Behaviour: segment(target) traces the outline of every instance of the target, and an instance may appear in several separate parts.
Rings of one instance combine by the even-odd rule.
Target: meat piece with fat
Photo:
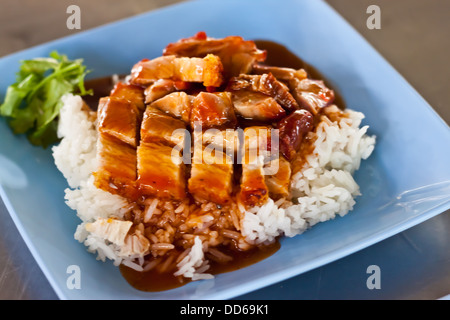
[[[177,81],[169,79],[160,79],[155,82],[147,87],[144,92],[145,96],[145,103],[150,104],[155,101],[173,92],[186,90],[190,87],[188,82],[182,81]]]
[[[113,136],[135,148],[138,144],[137,137],[137,131],[140,121],[141,115],[135,104],[126,99],[120,98],[105,97],[100,99],[97,111],[98,123],[98,130],[100,134],[106,134]]]
[[[291,94],[288,87],[283,83],[279,81],[270,73],[259,75],[251,75],[241,74],[240,76],[231,78],[228,85],[228,89],[232,92],[242,90],[257,92],[259,92],[271,97],[286,110],[291,112],[300,108],[297,102]]]
[[[131,71],[131,76],[130,83],[138,85],[149,85],[161,79],[169,79],[177,81],[194,82],[202,83],[206,87],[219,87],[223,82],[223,78],[222,74],[223,70],[222,62],[218,56],[210,54],[202,58],[177,57],[173,55],[159,57],[151,60],[143,60],[134,65]]]
[[[243,157],[241,161],[242,165],[242,171],[239,194],[239,200],[246,206],[262,206],[268,199],[269,195],[269,191],[265,180],[264,163],[270,160],[272,149],[272,132],[271,128],[262,126],[257,126],[253,127],[249,127],[244,130],[244,136]]]
[[[317,114],[320,109],[333,103],[335,96],[334,91],[328,88],[322,80],[316,80],[308,78],[307,72],[303,69],[295,69],[282,67],[270,66],[259,64],[255,64],[252,69],[252,73],[259,75],[270,73],[278,80],[288,85],[290,92],[300,107],[307,110],[313,114]]]
[[[243,118],[250,120],[269,122],[277,121],[286,116],[286,111],[277,103],[275,99],[262,93],[244,90],[233,91],[231,95],[235,113]]]
[[[270,197],[274,199],[284,198],[288,198],[290,193],[290,180],[292,171],[290,163],[284,156],[280,155],[272,160],[264,164],[265,178],[265,182],[267,186],[269,193]]]
[[[299,80],[307,78],[307,72],[303,69],[298,69],[298,70],[291,68],[283,67],[269,66],[261,64],[254,64],[252,70],[253,74],[261,75],[270,73],[278,80],[284,82],[293,79],[299,79]]]
[[[136,148],[110,135],[100,133],[97,142],[97,153],[98,167],[97,171],[93,173],[94,177],[94,185],[98,188],[108,192],[122,196],[129,199],[136,199],[137,196],[135,183],[137,166]]]
[[[186,192],[185,165],[182,160],[182,155],[179,149],[165,145],[159,142],[142,142],[137,149],[137,169],[138,175],[137,180],[137,184],[140,194],[145,197],[157,197],[162,199],[183,200],[186,196]]]
[[[158,109],[172,116],[182,120],[186,123],[190,123],[190,118],[192,106],[194,100],[194,96],[189,95],[182,91],[180,92],[174,92],[166,95],[150,104],[150,107]]]
[[[263,163],[256,162],[256,163],[242,165],[242,172],[240,184],[239,199],[245,206],[249,207],[260,206],[266,203],[269,195],[267,186],[265,182],[265,178],[264,174]]]
[[[98,218],[93,222],[86,223],[85,227],[86,231],[94,234],[99,237],[117,245],[120,246],[124,245],[126,236],[127,236],[133,224],[131,221],[125,221],[112,218]]]
[[[111,92],[109,96],[112,98],[119,98],[129,100],[130,102],[135,104],[137,108],[143,112],[145,110],[144,95],[144,89],[141,87],[136,85],[124,83],[119,81],[114,87]]]
[[[99,188],[106,191],[123,196],[129,199],[135,199],[137,195],[135,185],[137,165],[136,150],[138,143],[138,130],[142,116],[137,104],[133,101],[132,97],[136,97],[136,95],[123,94],[122,96],[127,96],[131,99],[126,99],[123,97],[106,97],[100,99],[97,111],[98,129],[97,152],[98,169],[94,174],[95,179],[94,184]],[[115,92],[118,93],[119,88],[122,93],[129,92],[126,86],[117,86]]]
[[[237,156],[239,155],[240,145],[240,130],[230,129],[221,130],[216,128],[212,128],[201,132],[194,132],[194,143],[201,144],[207,147],[211,147],[221,151],[225,153],[231,157],[237,162]]]
[[[140,131],[141,143],[154,142],[158,142],[169,146],[176,147],[181,151],[184,147],[185,138],[186,132],[186,125],[182,120],[175,118],[159,110],[149,106],[145,111]]]
[[[330,89],[326,86],[322,80],[313,80],[308,78],[300,80],[300,79],[295,78],[289,81],[289,85],[292,93],[301,108],[305,109],[315,115],[319,112],[319,110],[333,103],[335,96],[334,91]]]
[[[233,182],[233,160],[225,153],[213,148],[208,148],[199,144],[195,144],[191,168],[191,174],[188,183],[188,189],[195,199],[199,201],[210,201],[220,205],[228,204],[232,200]]]
[[[174,43],[169,44],[164,50],[163,55],[168,56],[173,55],[181,57],[203,57],[209,54],[213,54],[219,56],[223,64],[225,76],[227,78],[250,72],[254,63],[264,61],[267,55],[266,51],[258,49],[254,41],[246,40],[238,36],[229,36],[218,39],[209,37],[203,32],[199,32],[193,37],[182,39]]]
[[[190,120],[191,128],[197,131],[199,126],[203,129],[214,128],[234,128],[237,123],[236,115],[235,114],[233,104],[231,100],[231,94],[228,92],[221,92],[215,93],[201,92],[194,98],[191,111]]]

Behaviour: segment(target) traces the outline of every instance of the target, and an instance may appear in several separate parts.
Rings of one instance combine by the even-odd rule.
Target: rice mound
[[[368,126],[360,127],[364,114],[352,110],[340,111],[339,116],[332,107],[330,117],[324,116],[314,132],[309,133],[314,148],[312,153],[307,156],[300,170],[294,174],[291,180],[292,199],[275,201],[270,199],[265,205],[246,210],[238,203],[238,209],[230,213],[236,231],[226,231],[230,237],[244,237],[238,242],[244,245],[255,245],[263,243],[270,243],[280,236],[292,237],[302,233],[314,225],[346,214],[353,209],[355,198],[360,195],[360,190],[352,175],[359,168],[361,161],[368,158],[374,149],[375,137],[367,135]],[[86,227],[90,223],[112,218],[124,221],[126,213],[133,207],[126,199],[109,193],[95,187],[93,173],[97,168],[96,149],[97,135],[95,117],[90,117],[81,97],[68,94],[63,97],[63,106],[60,113],[58,136],[62,139],[60,143],[52,148],[55,164],[67,180],[69,186],[65,191],[65,199],[68,206],[76,212],[81,221],[74,235],[75,239],[82,243],[102,261],[111,260],[117,265],[123,264],[140,271],[149,270],[153,265],[144,265],[144,256],[124,250],[119,245],[98,234],[88,231]],[[191,235],[190,246],[175,260],[177,270],[174,275],[196,280],[214,277],[206,272],[209,266],[204,253],[220,257],[220,253],[213,249],[211,236],[208,241],[199,236]],[[207,212],[214,206],[206,203],[202,208],[203,215],[198,219],[198,223],[206,226],[216,218]],[[150,219],[160,205],[155,199],[144,213],[144,219]],[[179,208],[173,208],[174,215],[185,210],[182,203]],[[158,244],[163,249],[170,248],[171,244],[162,242]]]

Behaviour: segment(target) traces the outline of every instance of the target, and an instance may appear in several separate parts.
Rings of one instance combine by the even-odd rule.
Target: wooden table
[[[294,278],[246,295],[240,298],[253,299],[276,299],[275,292],[284,292],[279,297],[287,299],[435,299],[450,294],[450,232],[450,210],[440,215],[371,247],[330,264]],[[448,0],[327,0],[330,4],[354,26],[412,85],[433,107],[446,122],[450,124],[450,65],[448,61],[450,44],[448,40],[450,4]],[[150,10],[180,2],[176,0],[134,0],[122,1],[100,0],[58,0],[1,0],[0,5],[0,57],[45,42]],[[0,203],[0,299],[58,299],[25,245],[2,202]],[[408,261],[398,261],[399,267],[384,271],[389,282],[384,289],[373,292],[359,287],[365,286],[361,279],[366,279],[365,269],[373,257],[393,259],[394,265],[396,257],[395,250],[411,250]],[[71,3],[81,7],[81,30],[69,30],[66,26],[67,15],[66,10]],[[381,8],[381,29],[368,30],[366,23],[368,16],[365,9],[374,4]],[[404,265],[413,270],[408,280],[401,278]],[[314,290],[303,291],[302,284]],[[434,255],[424,254],[435,249]],[[354,274],[361,272],[363,277]]]

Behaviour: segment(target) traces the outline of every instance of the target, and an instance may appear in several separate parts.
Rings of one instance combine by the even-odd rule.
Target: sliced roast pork
[[[255,43],[249,40],[245,40],[241,37],[237,36],[230,36],[219,39],[209,37],[203,32],[198,32],[195,36],[177,41],[168,45],[163,52],[165,56],[174,55],[180,57],[203,57],[209,54],[217,55],[221,59],[224,69],[224,73],[226,78],[250,72],[254,63],[264,61],[267,55],[266,51],[258,49]]]
[[[143,60],[134,65],[131,72],[131,83],[139,85],[149,85],[161,79],[169,79],[190,82],[198,82],[203,83],[205,87],[219,87],[223,82],[223,75],[222,77],[223,67],[220,58],[212,54],[201,58],[197,58],[177,57],[173,55],[159,57],[152,60]]]

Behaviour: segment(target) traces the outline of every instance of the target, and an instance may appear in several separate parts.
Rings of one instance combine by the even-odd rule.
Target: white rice
[[[291,186],[293,197],[292,202],[269,200],[264,206],[246,211],[242,205],[237,204],[244,217],[235,228],[241,231],[247,242],[252,244],[267,243],[282,235],[292,237],[301,233],[319,222],[323,222],[348,213],[354,206],[356,196],[360,195],[359,188],[351,175],[359,168],[361,160],[368,158],[374,149],[375,138],[367,135],[367,126],[360,128],[361,121],[364,117],[362,113],[346,110],[346,118],[341,118],[338,122],[322,121],[315,132],[314,153],[308,156],[303,169],[293,176]],[[102,261],[110,258],[117,266],[121,263],[140,271],[150,269],[153,265],[143,266],[144,260],[141,256],[124,255],[119,246],[86,230],[84,225],[101,218],[110,218],[123,219],[124,214],[131,209],[126,199],[109,193],[95,187],[92,174],[97,168],[96,152],[97,132],[94,123],[83,109],[83,101],[79,96],[67,95],[63,97],[64,107],[61,109],[58,134],[62,140],[59,145],[52,148],[56,166],[68,181],[69,187],[65,191],[66,204],[76,212],[81,221],[74,236]],[[205,273],[209,267],[204,255],[207,246],[197,235],[194,244],[177,264],[178,270],[174,273],[195,280],[212,278],[211,274]],[[149,222],[159,201],[154,200],[148,207],[144,214],[144,220]],[[205,215],[204,225],[210,222]]]
[[[57,133],[59,138],[63,138],[58,146],[53,148],[53,154],[56,166],[63,174],[71,188],[77,188],[90,177],[91,173],[96,170],[97,166],[96,153],[96,145],[97,135],[95,125],[84,111],[82,113],[83,103],[82,97],[70,95],[62,96],[63,106],[60,112],[60,122]]]
[[[194,241],[194,245],[189,249],[189,253],[177,264],[178,270],[173,274],[176,276],[182,275],[187,278],[191,278],[192,280],[209,279],[214,277],[210,274],[204,273],[209,267],[207,260],[204,260],[204,252],[202,243],[201,239],[197,236]]]

